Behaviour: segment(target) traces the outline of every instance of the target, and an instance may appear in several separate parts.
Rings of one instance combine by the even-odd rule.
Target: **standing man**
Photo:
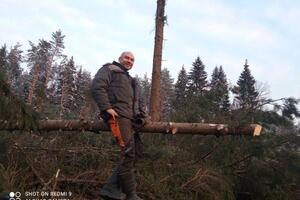
[[[128,72],[133,66],[135,59],[133,53],[126,51],[120,55],[119,62],[108,63],[102,66],[95,76],[92,85],[92,94],[100,110],[101,118],[110,126],[112,133],[121,149],[121,156],[118,164],[114,169],[111,176],[101,190],[100,194],[103,198],[118,199],[124,199],[126,194],[126,200],[143,200],[136,194],[136,185],[134,171],[134,164],[137,157],[140,157],[142,144],[139,135],[135,133],[133,128],[134,120],[137,116],[141,117],[145,116],[143,100],[141,97],[140,87],[137,80],[131,77]]]

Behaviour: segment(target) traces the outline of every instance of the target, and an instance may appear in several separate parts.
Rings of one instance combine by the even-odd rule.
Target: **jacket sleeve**
[[[112,72],[111,71],[105,64],[103,67],[99,69],[94,78],[92,82],[92,87],[91,89],[92,95],[97,104],[99,108],[100,112],[102,112],[112,107],[109,100],[108,93],[108,88],[111,81]]]

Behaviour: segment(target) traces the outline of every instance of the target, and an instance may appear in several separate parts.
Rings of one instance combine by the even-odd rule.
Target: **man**
[[[136,160],[141,154],[141,148],[142,144],[139,135],[134,133],[133,125],[137,116],[145,117],[144,107],[138,82],[130,76],[128,72],[133,66],[135,60],[133,54],[128,51],[124,51],[119,58],[119,62],[114,62],[103,65],[96,74],[92,84],[92,94],[100,110],[101,116],[106,123],[110,126],[113,135],[116,139],[121,149],[121,156],[118,165],[115,167],[111,176],[100,192],[100,194],[103,198],[118,199],[124,199],[126,193],[126,200],[143,200],[136,194],[136,185],[134,171],[134,164]]]

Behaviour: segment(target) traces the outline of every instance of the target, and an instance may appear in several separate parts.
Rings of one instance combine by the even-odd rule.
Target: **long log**
[[[257,136],[261,134],[262,126],[255,124],[244,125],[235,127],[224,124],[195,123],[186,123],[164,122],[151,122],[139,130],[141,131],[139,132],[152,133],[181,134],[187,134],[210,135],[238,135]],[[39,120],[38,130],[45,131],[53,131],[57,130],[66,131],[90,131],[94,132],[105,131],[109,131],[109,127],[102,121],[96,121],[74,120]],[[13,126],[11,125],[0,123],[0,130],[19,130],[23,128],[17,125]]]

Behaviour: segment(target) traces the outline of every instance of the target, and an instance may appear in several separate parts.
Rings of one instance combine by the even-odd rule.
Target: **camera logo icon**
[[[19,192],[10,192],[9,195],[10,199],[9,197],[9,200],[21,200],[21,193]]]

